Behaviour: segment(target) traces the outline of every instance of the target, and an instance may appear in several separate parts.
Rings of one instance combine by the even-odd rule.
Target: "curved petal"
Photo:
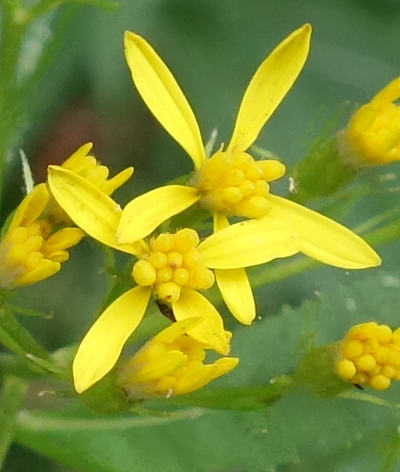
[[[79,393],[85,391],[110,371],[117,361],[125,342],[139,324],[145,312],[151,292],[150,288],[138,286],[128,291],[115,300],[100,316],[92,326],[82,341],[73,362],[73,372],[75,389]]]
[[[371,101],[372,104],[377,105],[382,103],[393,102],[400,98],[400,77],[398,77],[392,81],[377,93]]]
[[[89,142],[81,146],[69,157],[64,161],[61,165],[64,169],[71,170],[84,159],[88,153],[89,153],[93,146],[93,143]]]
[[[380,265],[381,260],[375,251],[360,237],[350,230],[328,218],[318,213],[286,199],[270,195],[271,211],[263,220],[274,219],[289,223],[301,241],[301,252],[321,262],[342,268],[357,269],[371,267]]]
[[[116,243],[116,234],[122,211],[116,202],[106,195],[99,189],[85,179],[74,173],[58,166],[49,166],[48,182],[52,193],[57,202],[74,222],[88,234],[99,241],[109,246],[131,254],[138,254],[136,248],[129,245],[124,246]]]
[[[215,276],[221,295],[230,311],[237,320],[243,324],[250,325],[256,316],[255,303],[251,287],[245,270],[240,268],[239,269],[221,270],[215,270]]]
[[[290,256],[300,251],[300,242],[288,224],[284,224],[280,221],[265,221],[265,217],[255,220],[249,220],[232,225],[213,234],[200,243],[198,249],[203,256],[204,262],[209,268],[220,269],[236,269],[261,264],[277,258]]]
[[[198,200],[199,196],[198,190],[192,187],[177,185],[170,185],[157,188],[142,195],[134,199],[124,208],[118,229],[117,236],[118,242],[123,243],[132,243],[148,235],[164,221],[186,209]]]
[[[228,354],[230,347],[225,333],[222,319],[220,315],[213,305],[202,295],[193,289],[186,288],[182,290],[180,298],[171,305],[177,322],[188,318],[199,317],[203,319],[202,323],[189,330],[188,333],[192,338],[212,348],[222,355]]]
[[[61,267],[61,264],[47,259],[42,259],[38,265],[32,270],[28,272],[26,272],[15,280],[15,287],[24,286],[33,284],[43,280],[50,277],[59,271]]]
[[[9,230],[19,226],[27,226],[38,218],[43,211],[49,199],[49,194],[46,187],[46,184],[42,183],[43,184],[36,185],[29,194],[28,193],[17,208],[9,226]]]
[[[192,159],[197,169],[205,159],[205,153],[198,124],[191,108],[175,79],[166,65],[150,45],[140,36],[131,32],[127,31],[124,38],[126,60],[130,69],[133,81],[141,96],[152,113],[169,134],[182,146]]]
[[[152,338],[152,341],[167,344],[174,343],[175,339],[182,335],[187,333],[191,329],[192,329],[202,323],[203,319],[199,316],[196,317],[188,318],[178,321],[172,323],[166,328]]]
[[[243,151],[249,148],[256,139],[263,126],[280,103],[298,76],[308,55],[311,32],[311,27],[308,23],[293,32],[278,45],[259,67],[252,78],[247,88],[241,103],[232,137],[227,151]]]

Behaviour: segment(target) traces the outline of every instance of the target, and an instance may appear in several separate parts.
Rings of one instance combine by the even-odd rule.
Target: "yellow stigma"
[[[167,397],[179,395],[190,392],[199,388],[236,367],[239,359],[224,357],[210,364],[204,364],[207,347],[189,337],[186,333],[202,322],[201,318],[187,318],[189,319],[173,323],[149,341],[130,359],[122,367],[119,372],[119,383],[127,395],[135,399],[142,399],[156,397]]]
[[[199,243],[199,237],[195,230],[185,228],[174,234],[164,233],[151,239],[149,250],[133,267],[132,275],[138,285],[145,286],[152,286],[155,294],[160,298],[168,302],[172,303],[178,300],[183,287],[204,290],[210,288],[214,282],[214,273],[206,267],[199,252],[195,249]]]
[[[356,325],[349,330],[344,339],[340,344],[336,368],[337,375],[344,380],[360,386],[368,386],[377,390],[382,390],[387,389],[390,385],[392,380],[400,380],[400,333],[399,328],[393,332],[388,325],[379,325],[374,322],[369,322]]]
[[[368,103],[359,108],[350,120],[349,124],[342,137],[344,138],[343,145],[348,148],[353,155],[360,161],[367,164],[385,164],[394,161],[400,160],[400,107],[392,103],[400,98],[400,77],[390,83],[385,87]]]
[[[256,161],[246,152],[220,152],[214,154],[211,158],[206,160],[195,173],[190,183],[200,191],[201,195],[200,204],[210,211],[224,214],[228,216],[242,216],[250,218],[258,218],[264,216],[269,210],[268,200],[269,188],[268,182],[272,181],[282,176],[285,171],[284,166],[277,161]]]

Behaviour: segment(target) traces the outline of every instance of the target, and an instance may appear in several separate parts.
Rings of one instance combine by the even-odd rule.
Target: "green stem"
[[[3,385],[1,393],[0,428],[0,469],[2,468],[8,450],[13,440],[16,427],[16,416],[25,394],[27,385],[25,381],[17,377],[11,376],[6,376]]]
[[[37,357],[45,359],[48,358],[48,353],[32,336],[17,320],[11,311],[4,307],[0,309],[0,342],[11,351],[18,355],[26,356],[27,354],[31,354]]]

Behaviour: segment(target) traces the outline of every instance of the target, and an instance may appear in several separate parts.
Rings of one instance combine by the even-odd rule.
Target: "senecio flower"
[[[60,270],[62,262],[68,260],[69,255],[66,250],[80,241],[84,234],[81,229],[69,227],[56,230],[47,219],[42,217],[44,211],[49,200],[49,193],[45,184],[39,184],[26,196],[18,207],[3,238],[0,243],[0,289],[13,289],[17,287],[33,284],[51,276]]]
[[[336,371],[339,377],[355,385],[362,386],[368,386],[377,390],[382,390],[387,389],[390,385],[392,380],[400,380],[400,327],[393,332],[390,327],[383,324],[379,325],[375,322],[369,322],[356,325],[349,330],[344,339],[340,344],[338,352],[338,357],[336,361]]]
[[[204,321],[200,318],[190,318],[173,323],[150,340],[131,358],[125,362],[118,373],[118,382],[130,398],[137,399],[144,399],[158,397],[167,397],[185,394],[200,388],[214,379],[227,373],[236,367],[239,362],[239,358],[223,357],[210,364],[204,364],[207,346],[203,345],[187,335],[190,330]]]
[[[214,281],[213,272],[227,273],[226,279],[219,287],[225,299],[231,300],[233,305],[242,305],[243,309],[236,317],[241,321],[248,324],[252,321],[248,314],[247,292],[243,292],[239,273],[239,284],[235,278],[241,268],[257,265],[278,257],[285,257],[301,251],[307,253],[308,246],[294,234],[289,232],[292,221],[274,220],[274,225],[267,223],[268,231],[260,227],[260,220],[252,220],[232,225],[213,234],[202,241],[193,229],[183,228],[174,234],[164,233],[151,237],[149,241],[141,240],[121,245],[116,237],[122,213],[120,206],[95,186],[78,175],[57,166],[50,166],[48,181],[54,198],[73,221],[88,234],[104,244],[136,256],[138,260],[133,267],[132,275],[137,285],[117,298],[99,317],[82,340],[74,360],[73,367],[75,389],[81,393],[102,378],[117,362],[124,344],[143,318],[152,292],[160,301],[170,305],[176,320],[180,321],[190,317],[202,317],[203,323],[189,330],[188,334],[194,339],[224,355],[228,354],[230,334],[224,330],[222,319],[216,309],[199,291],[211,287]],[[358,236],[330,220],[324,221],[326,227],[322,230],[320,225],[311,226],[310,231],[323,232],[334,238],[327,250],[324,243],[314,249],[318,259],[341,267],[360,268],[376,265],[381,261],[374,251]],[[107,346],[103,350],[98,346]]]
[[[351,153],[359,162],[367,164],[387,164],[387,163],[400,160],[400,107],[393,102],[400,98],[400,77],[398,77],[377,93],[369,103],[365,104],[358,109],[353,116],[344,132],[339,135],[339,143],[344,152]]]
[[[68,260],[69,256],[67,249],[79,243],[84,235],[81,229],[74,227],[72,222],[58,204],[54,200],[45,183],[35,186],[23,200],[17,209],[0,244],[0,289],[10,289],[38,282],[51,276],[60,270],[62,263]],[[82,146],[62,163],[61,167],[69,170],[90,182],[106,195],[110,195],[132,175],[133,171],[132,167],[126,169],[108,180],[109,171],[107,167],[99,164],[93,156],[88,155],[93,143],[87,143]]]

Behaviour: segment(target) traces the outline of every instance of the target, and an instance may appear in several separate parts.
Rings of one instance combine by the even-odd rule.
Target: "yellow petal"
[[[57,166],[49,166],[49,172],[48,181],[52,194],[57,202],[74,222],[88,234],[102,243],[114,248],[133,254],[137,253],[136,247],[128,245],[123,245],[117,244],[116,237],[116,233],[122,212],[118,204],[96,187],[85,179],[74,173]]]
[[[110,371],[117,361],[124,345],[128,338],[139,324],[145,312],[151,292],[151,288],[143,287],[135,287],[122,295],[113,302],[100,316],[92,326],[82,341],[73,362],[73,372],[75,389],[79,393],[83,392],[99,380]]]
[[[179,395],[196,390],[207,384],[214,379],[219,377],[227,373],[232,370],[237,366],[239,359],[237,358],[224,357],[224,358],[219,359],[213,364],[204,365],[197,369],[192,371],[188,370],[188,373],[184,376],[180,378],[174,390],[174,395]]]
[[[249,148],[256,139],[262,128],[291,87],[301,70],[308,55],[311,30],[310,24],[305,24],[291,34],[278,45],[259,67],[250,82],[242,100],[236,122],[232,138],[227,151],[243,151]]]
[[[43,183],[35,186],[29,194],[25,196],[25,197],[16,210],[9,227],[9,230],[19,226],[26,226],[36,220],[40,215],[44,209],[49,199],[49,194],[46,188],[46,184]]]
[[[377,93],[371,101],[372,104],[377,105],[382,103],[393,102],[400,98],[400,77],[398,77],[392,81],[381,90]]]
[[[343,268],[356,269],[371,267],[380,265],[381,260],[374,250],[360,237],[347,228],[318,213],[286,199],[270,195],[268,198],[271,205],[271,212],[262,220],[280,220],[283,224],[290,222],[291,227],[301,241],[301,252],[324,263]]]
[[[198,190],[192,187],[176,185],[171,185],[160,187],[139,196],[127,204],[123,211],[118,231],[117,238],[120,243],[130,243],[138,240],[148,235],[164,221],[186,209],[199,199],[199,195]]]
[[[18,287],[19,286],[24,286],[33,284],[48,278],[56,273],[60,270],[61,266],[60,262],[54,262],[50,260],[46,259],[42,259],[39,263],[32,271],[26,272],[21,276],[17,278],[14,285]]]
[[[127,62],[131,72],[132,78],[142,98],[150,110],[165,129],[186,151],[193,160],[195,168],[199,168],[206,157],[198,124],[189,104],[171,72],[151,46],[140,36],[128,31],[125,34],[125,53]]]
[[[224,300],[229,309],[238,321],[249,326],[255,317],[255,304],[253,295],[247,275],[244,269],[240,268],[238,269],[215,270],[215,275],[219,289]],[[229,221],[224,215],[218,214],[214,214],[214,231],[216,232],[229,226]]]
[[[86,156],[90,151],[92,149],[93,145],[90,141],[79,148],[68,158],[61,164],[61,168],[62,167],[68,170],[73,170],[75,166],[79,164]]]
[[[230,311],[237,320],[243,324],[250,325],[254,319],[256,314],[255,309],[255,303],[251,287],[245,269],[231,269],[229,270],[214,270],[217,283],[222,296],[226,304]]]
[[[188,333],[193,339],[209,346],[221,354],[226,355],[230,349],[225,333],[221,316],[212,304],[202,295],[196,291],[188,288],[182,290],[179,300],[172,304],[173,312],[177,321],[180,321],[188,318],[199,317],[203,319],[202,323],[189,330]]]
[[[161,343],[165,344],[169,344],[173,342],[178,337],[186,333],[190,330],[202,323],[202,318],[198,316],[197,317],[187,318],[173,323],[152,338],[152,341]]]
[[[284,224],[280,221],[265,221],[265,217],[255,220],[249,220],[232,225],[210,236],[200,243],[198,249],[203,256],[204,261],[207,267],[217,269],[233,269],[246,267],[264,263],[276,258],[290,256],[300,251],[300,242],[290,227],[290,223]]]
[[[137,363],[142,365],[132,376],[130,380],[132,383],[141,382],[148,382],[153,380],[157,380],[165,376],[167,376],[173,373],[177,370],[185,365],[187,361],[187,357],[183,352],[175,350],[171,350],[163,353],[162,355],[155,358],[149,358],[144,361],[140,361]]]

